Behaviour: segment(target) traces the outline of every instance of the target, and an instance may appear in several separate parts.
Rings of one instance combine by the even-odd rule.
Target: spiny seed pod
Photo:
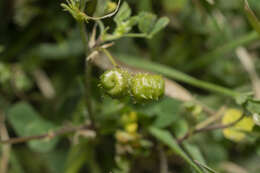
[[[165,83],[162,77],[163,76],[158,75],[142,74],[136,74],[131,80],[131,93],[134,98],[137,102],[148,101],[153,100],[157,100],[164,95],[165,85]]]
[[[108,95],[114,98],[119,98],[123,97],[128,94],[129,88],[129,80],[131,77],[127,71],[118,68],[114,68],[116,69],[109,70],[102,74],[100,78],[100,85]]]

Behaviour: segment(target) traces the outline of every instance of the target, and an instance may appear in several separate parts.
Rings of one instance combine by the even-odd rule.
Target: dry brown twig
[[[64,127],[56,131],[54,131],[39,135],[25,137],[21,137],[13,138],[5,140],[1,140],[0,143],[1,144],[15,144],[28,142],[34,140],[52,139],[55,137],[63,135],[70,133],[75,132],[86,130],[89,131],[93,131],[91,127],[87,124],[88,125],[85,124],[78,126],[70,126]]]
[[[0,172],[2,173],[6,173],[8,172],[8,168],[10,156],[11,146],[10,144],[6,145],[3,145],[2,148],[2,153],[0,161]],[[5,118],[4,113],[0,111],[0,139],[3,140],[9,140],[9,136],[5,125]]]

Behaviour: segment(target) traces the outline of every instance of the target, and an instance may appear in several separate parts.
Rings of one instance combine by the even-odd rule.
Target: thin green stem
[[[124,37],[129,37],[132,38],[130,37],[141,38],[146,38],[147,36],[147,34],[141,33],[127,33],[129,34],[125,34]]]
[[[106,41],[113,41],[119,39],[123,37],[134,38],[148,38],[146,34],[142,33],[127,33],[129,34],[117,35],[106,35],[105,39],[103,40]]]
[[[111,54],[107,49],[101,48],[101,49],[106,55],[114,67],[118,67],[118,65],[115,60]]]
[[[93,125],[94,125],[94,119],[92,107],[91,96],[91,74],[92,68],[91,70],[91,65],[86,59],[85,64],[85,96],[86,106],[88,111],[89,117]],[[88,55],[88,41],[87,32],[85,27],[84,22],[79,22],[80,33],[81,35],[82,42],[84,46],[85,53],[85,57],[89,56]]]

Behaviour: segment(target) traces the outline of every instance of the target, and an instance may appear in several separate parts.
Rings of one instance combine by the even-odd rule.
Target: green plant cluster
[[[260,0],[88,0],[63,0],[59,1],[47,0],[5,0],[0,2],[0,173],[156,173],[216,173],[259,173],[260,149],[260,81],[259,36]]]

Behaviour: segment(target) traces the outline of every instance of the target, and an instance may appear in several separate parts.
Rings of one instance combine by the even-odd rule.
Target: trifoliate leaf
[[[138,27],[141,32],[148,34],[152,31],[156,22],[157,17],[154,14],[146,12],[143,12],[139,14],[139,18]]]

